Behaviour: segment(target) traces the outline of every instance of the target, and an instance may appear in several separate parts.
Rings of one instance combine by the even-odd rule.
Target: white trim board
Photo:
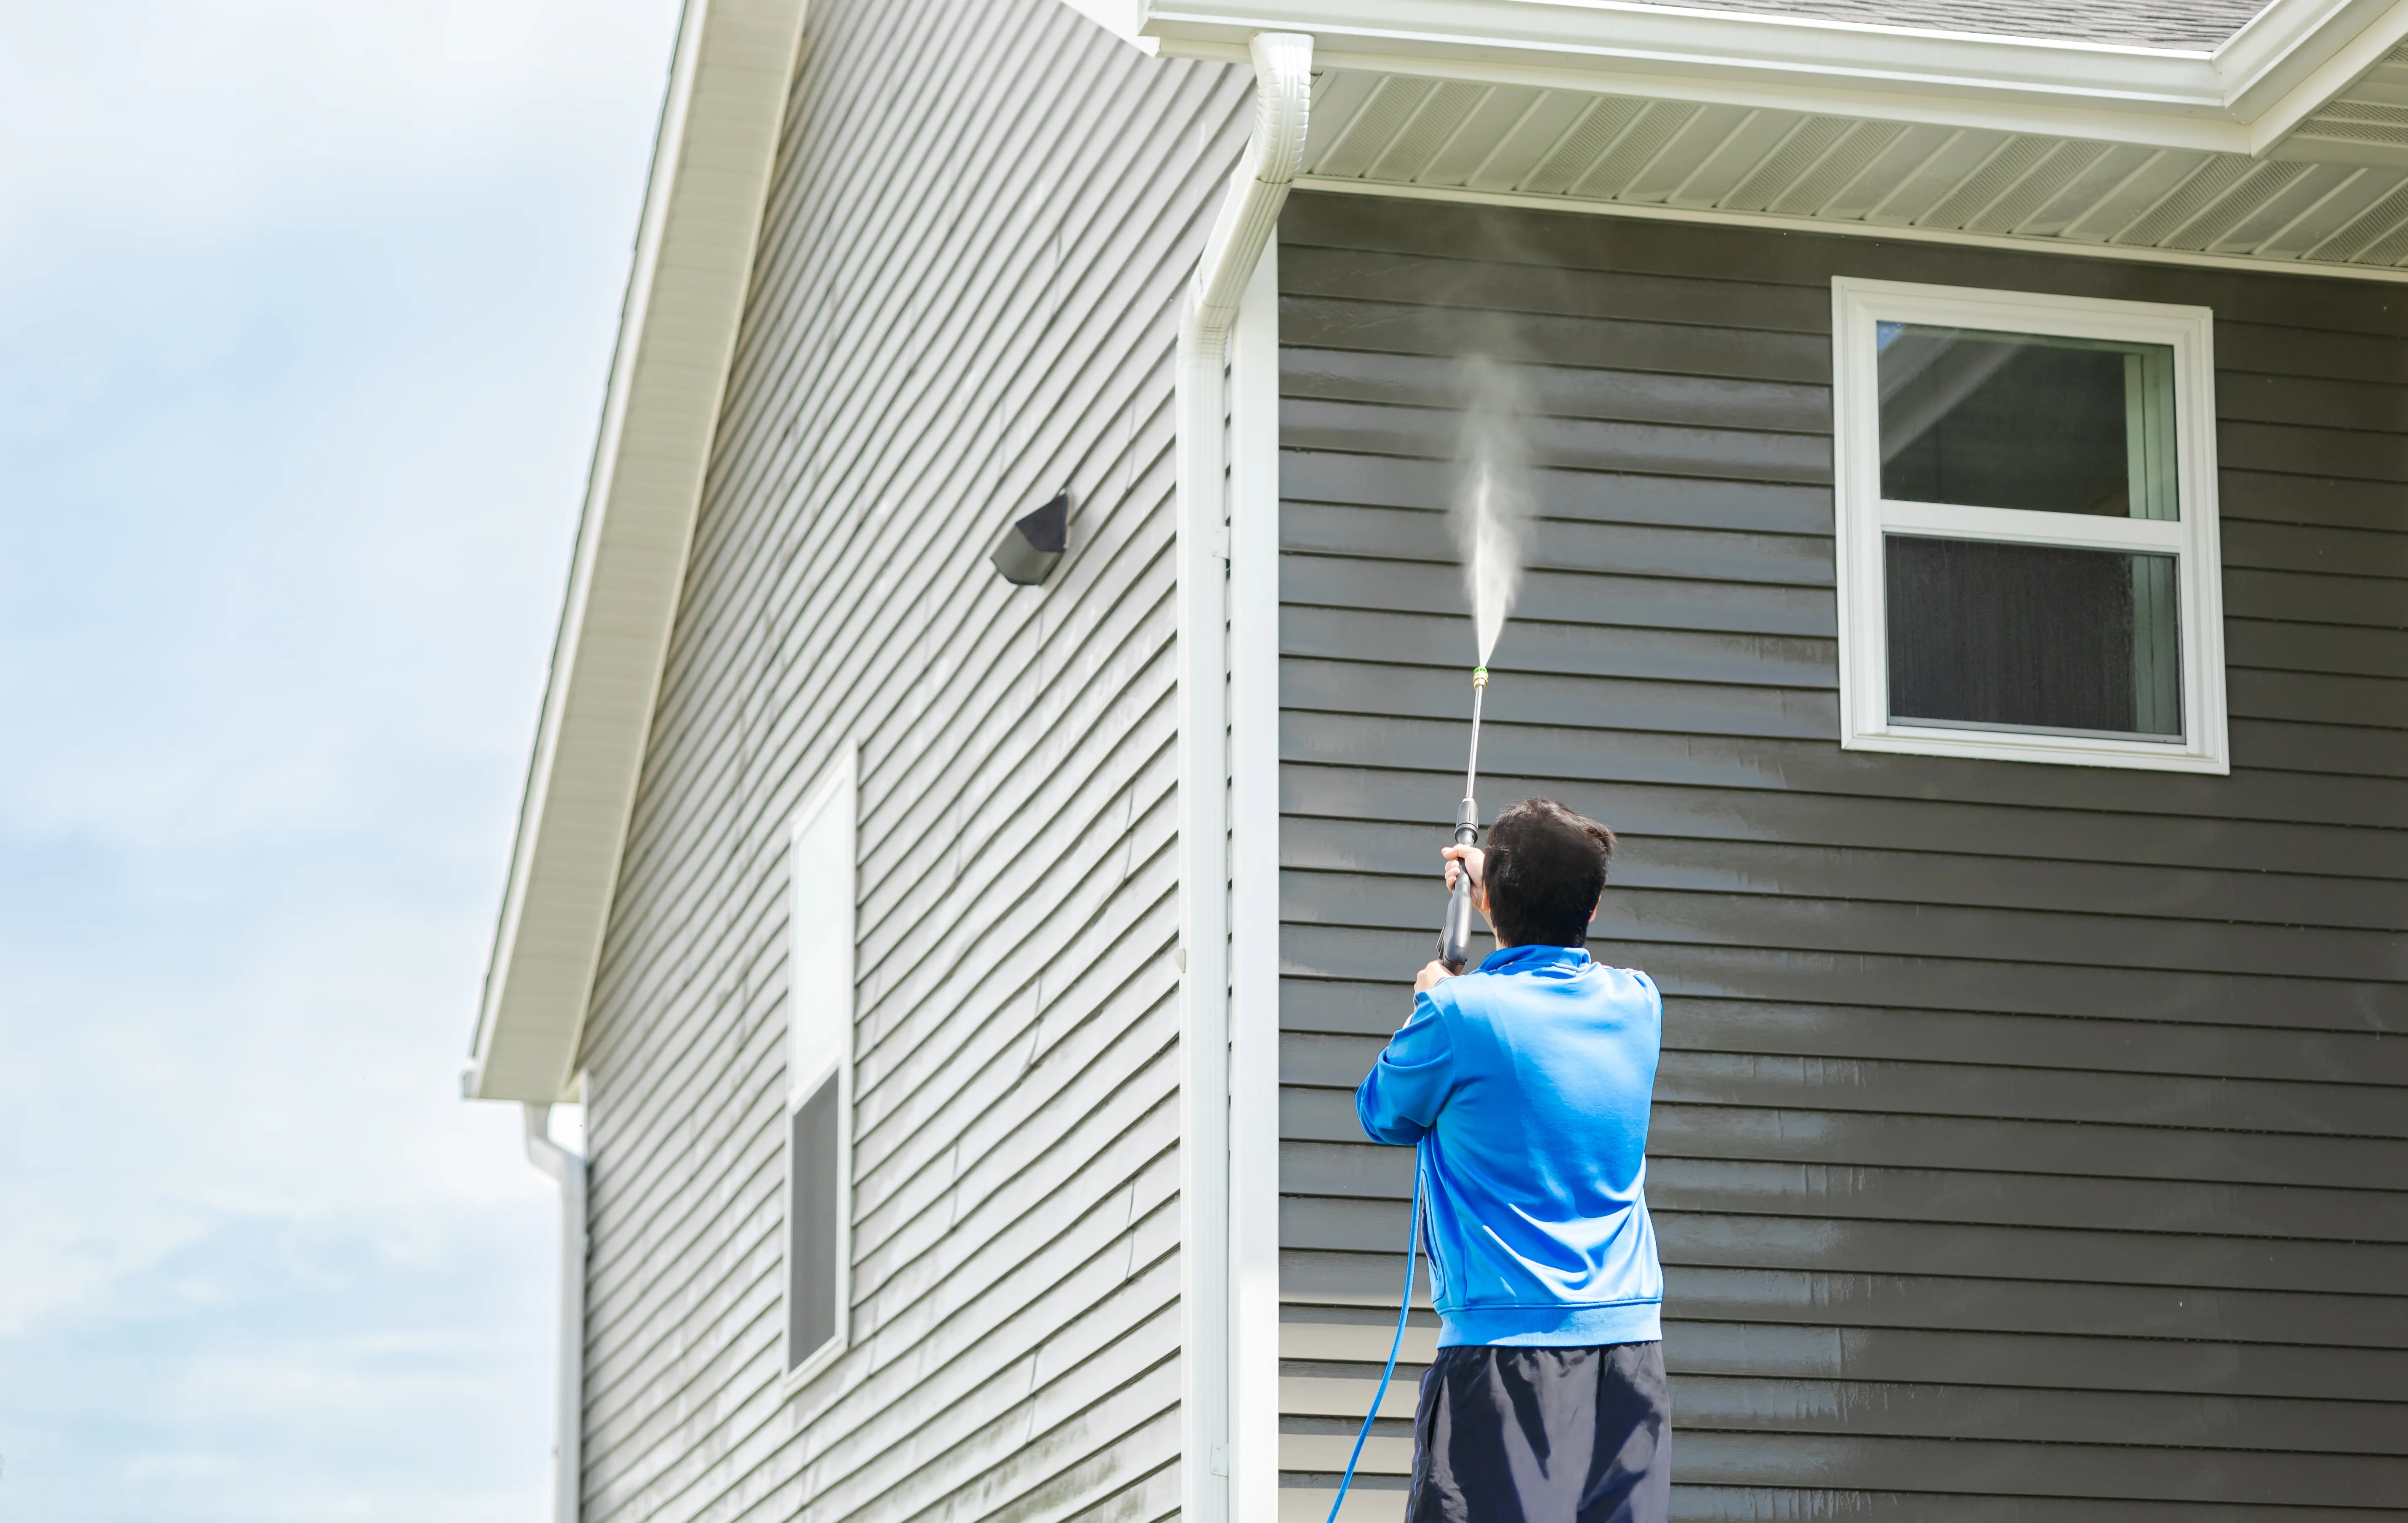
[[[1276,1517],[1280,1503],[1278,1454],[1280,914],[1279,908],[1279,352],[1277,242],[1275,232],[1247,286],[1230,346],[1229,752],[1230,755],[1230,1230],[1232,1516],[1242,1519]]]
[[[1296,190],[1492,206],[1632,219],[1742,227],[1782,232],[1928,243],[2084,259],[2102,259],[2229,270],[2273,276],[2290,275],[2408,284],[2408,269],[2310,263],[2025,237],[1743,212],[1587,200],[1562,196],[1398,184],[1307,175],[1297,177]]]
[[[2229,772],[2218,527],[2212,309],[1835,277],[1833,280],[1833,442],[1841,740],[1846,750],[2222,774]],[[2181,739],[2165,741],[1912,722],[1891,718],[1885,548],[1892,529],[1928,538],[2169,554],[2179,563],[2175,607],[2179,638]],[[1883,495],[1877,324],[1887,323],[2161,345],[2172,351],[2175,520],[2112,519],[2083,514],[1887,500]]]

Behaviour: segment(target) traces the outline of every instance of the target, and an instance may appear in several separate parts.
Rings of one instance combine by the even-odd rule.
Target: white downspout
[[[523,1104],[526,1155],[532,1163],[559,1185],[562,1215],[560,1309],[556,1381],[556,1429],[552,1517],[555,1523],[579,1523],[581,1495],[581,1401],[586,1254],[586,1158],[552,1142],[548,1133],[551,1104],[527,1102]]]
[[[1181,1107],[1182,1517],[1186,1523],[1227,1523],[1231,1519],[1232,1345],[1229,1171],[1227,556],[1225,374],[1227,343],[1243,295],[1301,162],[1308,122],[1312,38],[1297,34],[1260,33],[1249,44],[1256,79],[1255,121],[1199,259],[1180,329],[1177,361],[1178,685],[1182,992]]]

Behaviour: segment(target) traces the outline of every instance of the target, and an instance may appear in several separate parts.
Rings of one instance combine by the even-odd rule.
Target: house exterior
[[[1471,354],[1511,380],[1536,524],[1487,700],[1483,804],[1544,791],[1614,825],[1625,842],[1593,945],[1667,994],[1648,1190],[1666,1260],[1677,1507],[1684,1517],[2350,1523],[2408,1515],[2408,8],[2384,0],[1743,0],[1690,7],[1541,1],[689,0],[466,1093],[529,1106],[530,1149],[565,1185],[562,1518],[1320,1518],[1372,1392],[1401,1285],[1410,1166],[1355,1128],[1349,1093],[1398,1021],[1443,902],[1431,873],[1460,789],[1472,643],[1448,524]],[[1347,1516],[1401,1516],[1411,1380],[1383,1408]],[[1067,543],[1033,585],[998,573],[1015,523],[1067,493]],[[545,1106],[585,1104],[582,1158],[541,1141]]]

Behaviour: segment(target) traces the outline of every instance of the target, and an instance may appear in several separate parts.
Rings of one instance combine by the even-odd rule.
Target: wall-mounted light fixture
[[[1067,547],[1067,530],[1070,498],[1067,489],[1011,525],[989,557],[1006,581],[1022,586],[1043,583],[1061,558]]]

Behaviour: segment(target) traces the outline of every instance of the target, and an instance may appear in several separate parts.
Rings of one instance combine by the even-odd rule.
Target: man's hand
[[[1444,875],[1447,887],[1452,892],[1460,875],[1467,869],[1470,875],[1474,905],[1485,912],[1486,899],[1484,885],[1484,854],[1480,848],[1462,845],[1452,845],[1443,849],[1442,855],[1445,860]]]
[[[1425,993],[1445,979],[1455,976],[1440,962],[1434,959],[1418,971],[1414,984],[1415,995]]]

